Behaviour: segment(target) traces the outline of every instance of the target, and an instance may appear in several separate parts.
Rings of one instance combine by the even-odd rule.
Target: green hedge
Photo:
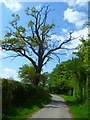
[[[24,104],[29,102],[29,103],[35,100],[40,99],[48,101],[50,99],[50,95],[45,91],[47,90],[45,90],[41,87],[36,87],[29,84],[25,84],[21,82],[11,80],[3,79],[2,82],[2,106],[3,110],[5,110],[11,107],[15,106],[19,106],[24,105]]]

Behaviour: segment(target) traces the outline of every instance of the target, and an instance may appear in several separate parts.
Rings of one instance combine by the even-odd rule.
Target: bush
[[[35,97],[36,100],[38,98],[43,100],[47,102],[49,100],[50,96],[47,92],[46,90],[41,87],[37,87],[37,89],[34,97]]]
[[[36,100],[37,101],[39,99],[43,100],[47,102],[50,100],[50,96],[47,92],[46,90],[45,90],[41,87],[36,87],[29,84],[24,84],[24,83],[12,80],[3,79],[2,82],[2,104],[3,110],[7,109],[11,107],[25,105],[23,104],[29,103]]]

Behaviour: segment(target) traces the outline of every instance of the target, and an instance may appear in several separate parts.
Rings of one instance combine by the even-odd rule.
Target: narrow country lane
[[[71,114],[67,105],[64,99],[61,97],[54,95],[52,95],[53,99],[52,101],[39,111],[32,115],[31,119],[30,118],[28,119],[33,120],[32,118],[69,118],[69,119],[70,120],[71,117],[72,118]]]

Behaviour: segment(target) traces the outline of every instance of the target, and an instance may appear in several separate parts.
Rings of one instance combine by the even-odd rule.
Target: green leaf
[[[23,26],[19,26],[18,28],[20,32],[25,33],[26,30]]]
[[[28,27],[32,26],[34,23],[31,19],[28,24]]]
[[[10,37],[11,35],[11,33],[9,32],[7,32],[4,37]]]
[[[12,14],[12,17],[15,17],[15,14]]]

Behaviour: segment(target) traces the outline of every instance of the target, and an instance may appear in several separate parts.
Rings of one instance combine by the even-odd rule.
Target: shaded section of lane
[[[53,99],[50,103],[45,106],[44,108],[37,112],[33,115],[32,116],[30,119],[31,120],[33,120],[33,118],[70,118],[68,119],[72,118],[71,113],[70,114],[69,109],[64,99],[61,97],[54,95],[52,95]]]

